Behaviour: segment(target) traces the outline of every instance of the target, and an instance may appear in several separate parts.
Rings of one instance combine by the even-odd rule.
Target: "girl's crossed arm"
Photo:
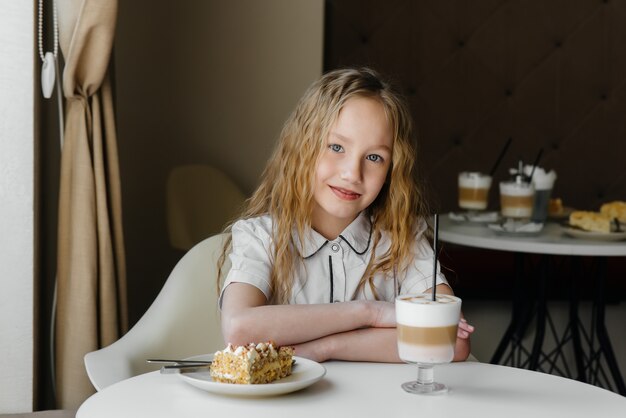
[[[235,344],[244,344],[271,339],[279,345],[294,345],[298,355],[320,361],[334,359],[360,361],[373,361],[396,362],[400,361],[397,353],[394,306],[391,302],[375,301],[356,301],[328,304],[268,305],[264,294],[254,286],[243,283],[232,283],[224,291],[222,306],[222,327],[225,341]],[[454,361],[463,361],[468,357],[470,350],[469,337],[474,328],[462,320],[459,325]],[[443,293],[452,293],[447,285],[439,285],[437,290]]]
[[[401,362],[397,350],[397,336],[394,316],[394,328],[374,328],[360,329],[334,334],[311,341],[296,345],[296,352],[300,355],[318,361],[324,361],[329,359],[359,361]],[[465,361],[469,356],[471,347],[470,336],[475,329],[465,319],[461,318],[458,329],[453,361]],[[441,294],[453,294],[451,288],[444,284],[437,285],[437,292]],[[392,308],[387,314],[396,315],[391,302],[381,302],[387,304],[386,308]]]
[[[271,339],[279,345],[294,345],[319,339],[331,335],[368,327],[385,328],[395,328],[395,311],[392,303],[379,301],[356,301],[328,304],[267,305],[266,297],[259,289],[247,283],[231,283],[224,291],[222,302],[222,331],[226,341],[235,344],[243,344]]]

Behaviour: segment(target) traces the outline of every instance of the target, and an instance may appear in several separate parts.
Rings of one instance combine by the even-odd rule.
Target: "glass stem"
[[[429,364],[418,364],[418,371],[417,380],[418,384],[423,385],[432,385],[434,380],[434,374],[433,365]]]

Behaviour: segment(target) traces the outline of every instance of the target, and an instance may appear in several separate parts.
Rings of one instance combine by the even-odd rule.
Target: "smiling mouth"
[[[358,199],[361,195],[361,194],[350,191],[350,190],[329,186],[335,195],[344,200],[354,200]]]

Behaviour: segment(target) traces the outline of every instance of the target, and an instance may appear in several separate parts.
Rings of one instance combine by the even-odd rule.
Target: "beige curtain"
[[[117,11],[117,0],[58,0],[58,9],[61,49],[66,62],[63,77],[63,88],[66,101],[65,134],[61,165],[59,208],[57,277],[58,297],[56,328],[56,372],[57,408],[76,409],[94,390],[84,370],[83,355],[113,342],[127,330],[126,278],[122,226],[120,184],[112,93],[108,70],[114,36]]]

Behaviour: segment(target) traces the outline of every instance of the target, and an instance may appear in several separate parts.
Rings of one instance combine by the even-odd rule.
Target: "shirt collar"
[[[346,242],[356,254],[363,255],[369,248],[371,237],[372,227],[372,223],[368,216],[362,211],[353,222],[340,234],[338,238]],[[329,242],[328,240],[310,227],[306,232],[302,244],[298,238],[297,230],[293,229],[292,236],[296,246],[302,258],[307,258],[313,255]]]

